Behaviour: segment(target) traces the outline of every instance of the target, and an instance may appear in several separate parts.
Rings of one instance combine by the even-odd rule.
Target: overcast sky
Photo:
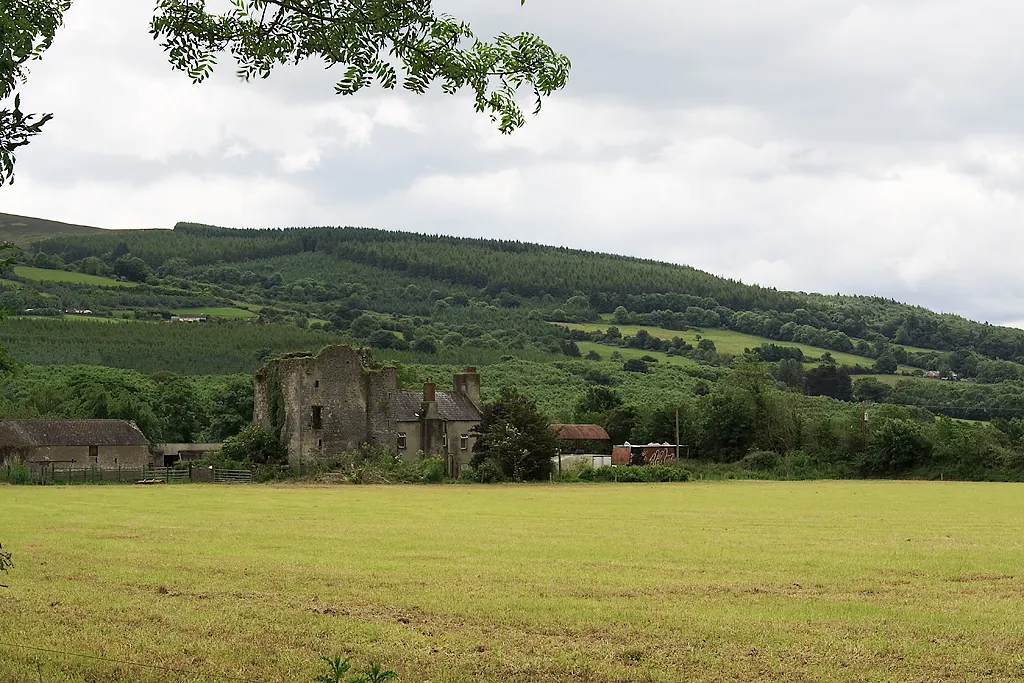
[[[1024,325],[1024,284],[1019,263],[1024,255],[1024,4],[1017,0],[634,0],[528,0],[447,0],[438,4],[488,37],[501,30],[536,32],[574,61],[569,86],[546,103],[543,112],[511,137],[501,136],[467,98],[370,90],[345,99],[332,93],[339,74],[314,66],[282,69],[268,81],[243,84],[225,61],[213,81],[197,86],[171,68],[146,31],[152,2],[143,0],[76,0],[53,47],[34,68],[22,97],[29,110],[55,112],[43,135],[20,154],[15,185],[0,189],[0,210],[110,228],[168,228],[181,219],[237,227],[348,225],[542,242],[684,263],[722,275],[785,289],[879,295],[996,323]]]

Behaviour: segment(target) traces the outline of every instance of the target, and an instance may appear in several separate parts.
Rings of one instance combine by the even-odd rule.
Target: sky
[[[168,228],[183,220],[237,227],[344,225],[538,242],[664,260],[779,289],[883,296],[992,323],[1024,326],[1024,279],[1018,264],[1024,253],[1024,46],[1024,4],[1016,0],[682,0],[511,0],[443,0],[434,6],[470,22],[480,37],[525,30],[539,34],[574,63],[569,83],[515,134],[503,137],[467,96],[426,95],[371,89],[344,98],[333,93],[339,73],[314,64],[282,68],[266,81],[240,82],[229,59],[222,60],[214,78],[199,86],[171,68],[147,30],[152,3],[135,0],[75,0],[61,32],[22,90],[23,107],[56,115],[39,137],[19,154],[15,185],[0,188],[0,211],[111,228]]]

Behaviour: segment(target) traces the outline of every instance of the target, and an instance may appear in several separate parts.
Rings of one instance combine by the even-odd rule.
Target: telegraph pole
[[[862,444],[866,444],[866,429],[867,413],[866,406],[865,402],[861,401],[860,406],[860,435]]]
[[[679,443],[680,439],[679,430],[679,410],[677,407],[675,410],[675,449],[676,461],[678,461],[680,453],[679,450]]]

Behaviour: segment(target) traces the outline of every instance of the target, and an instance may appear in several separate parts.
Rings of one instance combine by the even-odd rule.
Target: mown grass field
[[[725,329],[711,328],[683,331],[677,331],[651,326],[617,325],[623,335],[634,336],[639,329],[646,329],[651,336],[663,339],[681,338],[695,346],[698,342],[697,336],[714,341],[718,352],[739,355],[743,354],[746,349],[752,349],[767,343],[800,348],[806,356],[818,358],[830,352],[837,363],[848,366],[861,365],[869,368],[875,363],[874,359],[843,352],[829,350],[795,342],[778,341]],[[557,323],[561,325],[573,329],[604,332],[609,325],[601,323]],[[900,365],[900,370],[913,371],[913,367]],[[815,367],[817,363],[806,363],[806,367]]]
[[[116,279],[68,271],[47,269],[24,266],[15,266],[13,270],[16,275],[30,280],[43,281],[63,282],[96,286],[115,287],[137,287],[137,283],[122,281]]]
[[[399,671],[402,681],[1011,681],[1024,677],[1024,490],[1019,485],[904,482],[696,483],[667,485],[359,487],[0,487],[0,537],[17,562],[0,600],[0,681],[214,680],[19,649],[12,643],[264,681],[311,682],[320,654],[349,653],[360,663],[375,659]]]

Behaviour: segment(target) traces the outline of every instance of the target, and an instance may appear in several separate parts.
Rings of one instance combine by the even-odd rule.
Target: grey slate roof
[[[438,412],[441,418],[447,421],[479,422],[483,415],[470,400],[462,394],[444,391],[436,391],[436,401]],[[419,391],[400,391],[391,403],[390,410],[391,418],[396,421],[403,422],[417,421],[423,400],[423,394]]]
[[[136,425],[126,420],[52,420],[26,419],[24,420],[0,420],[0,447],[71,446],[148,446],[148,441]]]

